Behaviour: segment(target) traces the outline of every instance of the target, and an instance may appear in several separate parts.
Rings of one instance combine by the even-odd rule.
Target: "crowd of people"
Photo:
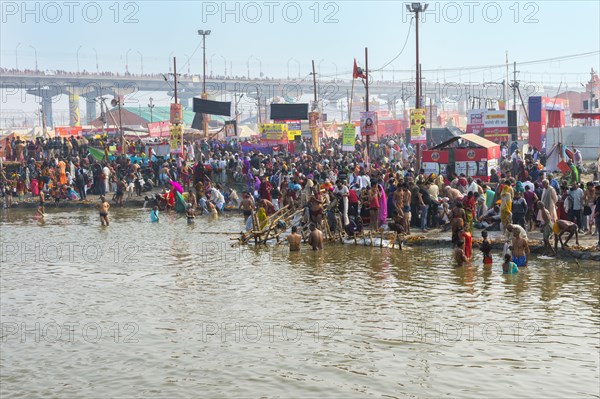
[[[146,156],[142,141],[131,143],[128,149],[129,156],[109,157],[108,148],[115,143],[109,140],[92,143],[106,152],[101,159],[90,153],[90,139],[72,137],[30,141],[14,138],[4,143],[6,158],[19,162],[19,167],[9,176],[3,171],[0,183],[6,206],[10,206],[13,196],[21,198],[28,194],[40,198],[41,214],[46,200],[85,200],[89,194],[104,196],[112,191],[114,204],[122,206],[128,197],[142,197],[144,192],[159,187],[162,192],[148,198],[159,212],[177,208],[177,191],[185,202],[188,219],[193,219],[197,211],[215,218],[227,208],[240,210],[247,218],[255,211],[262,222],[282,207],[306,211],[307,228],[321,229],[324,220],[351,236],[365,229],[394,231],[401,235],[410,235],[415,229],[426,232],[433,228],[451,232],[453,245],[468,259],[472,256],[469,247],[475,230],[487,231],[500,230],[509,235],[516,230],[521,238],[528,231],[542,230],[547,251],[554,251],[564,232],[570,234],[563,244],[567,246],[572,234],[592,234],[594,227],[598,233],[600,190],[598,182],[581,182],[581,166],[568,159],[568,173],[544,170],[545,155],[533,148],[523,155],[515,145],[502,146],[502,160],[487,182],[451,172],[446,176],[437,176],[416,168],[415,149],[395,136],[379,140],[371,145],[367,162],[365,143],[357,141],[354,151],[344,152],[339,139],[323,139],[319,149],[313,147],[309,139],[297,144],[295,153],[279,152],[265,153],[256,150],[244,151],[237,141],[202,140],[185,144],[185,158],[180,154],[167,157]],[[513,243],[513,253],[525,250],[523,244]],[[551,235],[555,237],[554,249],[550,244]],[[522,267],[527,261],[517,260]],[[243,191],[239,196],[236,189]]]

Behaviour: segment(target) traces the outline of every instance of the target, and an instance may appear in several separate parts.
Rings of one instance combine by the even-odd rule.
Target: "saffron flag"
[[[354,79],[360,78],[365,79],[367,78],[362,69],[357,66],[356,59],[354,59],[353,78]]]

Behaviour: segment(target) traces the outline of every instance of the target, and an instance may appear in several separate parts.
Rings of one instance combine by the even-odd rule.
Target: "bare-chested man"
[[[110,207],[110,205],[106,200],[105,196],[101,196],[100,199],[101,203],[97,205],[97,207],[101,221],[102,226],[109,226],[108,211]]]
[[[40,190],[39,193],[39,207],[37,212],[43,217],[44,217],[45,213],[45,195],[43,190]]]
[[[297,227],[293,225],[291,232],[291,233],[287,238],[287,239],[289,246],[289,250],[292,251],[300,251],[300,246],[302,238],[302,236],[301,235],[297,233]]]
[[[553,226],[554,238],[554,249],[556,253],[559,240],[561,244],[561,249],[568,248],[568,243],[574,234],[575,235],[576,241],[576,245],[579,245],[578,238],[578,228],[577,224],[566,220],[559,219],[555,222]],[[567,233],[569,234],[566,240],[563,243],[562,236]]]
[[[543,223],[542,227],[544,246],[544,250],[543,255],[552,254],[556,256],[556,251],[552,247],[550,243],[550,238],[553,233],[553,225],[551,222],[551,216],[549,212],[545,207],[542,201],[538,201],[536,205],[537,209],[541,212]]]
[[[247,220],[252,214],[254,203],[249,193],[245,192],[244,194],[243,192],[243,198],[240,205],[239,209],[241,209],[243,213],[244,217],[244,221],[246,222]]]
[[[322,250],[323,248],[323,234],[315,225],[311,223],[310,228],[310,233],[308,238],[308,242],[312,247],[313,250]]]
[[[513,229],[512,250],[512,261],[519,267],[525,267],[528,265],[528,261],[530,253],[530,250],[528,244],[527,239],[521,236],[519,229]]]
[[[126,184],[124,180],[122,179],[117,181],[116,186],[116,191],[114,199],[116,204],[117,205],[122,206],[124,205],[123,201],[126,188]]]

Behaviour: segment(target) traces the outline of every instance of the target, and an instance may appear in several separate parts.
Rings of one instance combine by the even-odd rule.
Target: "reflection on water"
[[[209,233],[240,232],[241,218],[227,216],[214,225],[201,218],[188,225],[184,217],[164,214],[160,223],[149,224],[147,210],[113,210],[110,228],[101,228],[94,211],[50,213],[44,220],[13,210],[0,212],[2,241],[1,292],[2,333],[1,392],[3,396],[114,397],[220,396],[313,397],[413,396],[494,397],[548,397],[599,396],[598,376],[600,273],[597,263],[534,260],[517,275],[502,275],[498,256],[493,266],[484,268],[478,252],[471,266],[453,268],[450,249],[413,247],[402,251],[331,243],[325,251],[290,253],[284,245],[269,248],[233,247],[228,235]]]

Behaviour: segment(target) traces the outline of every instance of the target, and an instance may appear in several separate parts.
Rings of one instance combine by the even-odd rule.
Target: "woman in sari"
[[[378,184],[379,190],[379,191],[381,195],[379,199],[378,226],[382,226],[382,225],[386,224],[388,212],[387,197],[384,188],[382,184]]]
[[[257,216],[259,224],[259,228],[262,230],[263,229],[267,226],[268,220],[266,209],[262,206],[258,209]]]
[[[511,193],[510,186],[504,186],[501,193],[501,198],[500,211],[501,221],[503,228],[503,234],[506,230],[507,225],[512,222],[512,198]]]
[[[470,190],[467,195],[462,200],[465,213],[465,231],[472,233],[473,229],[473,219],[475,212],[475,204],[474,193]]]

